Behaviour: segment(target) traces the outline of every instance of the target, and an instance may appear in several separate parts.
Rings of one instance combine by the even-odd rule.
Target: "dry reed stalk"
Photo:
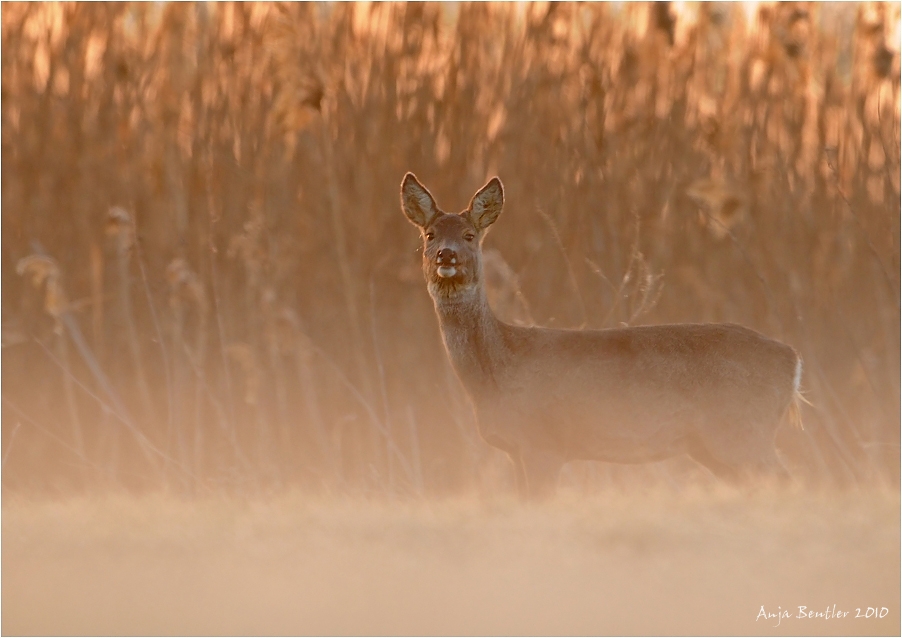
[[[55,260],[43,255],[31,255],[18,261],[16,272],[21,275],[30,275],[35,286],[45,285],[45,294],[44,309],[54,320],[54,331],[61,339],[65,331],[75,343],[82,357],[109,398],[112,405],[112,412],[133,434],[146,460],[154,471],[158,469],[156,463],[157,456],[168,462],[168,456],[155,447],[134,423],[91,352],[68,309],[68,303],[60,281],[60,270]],[[63,372],[66,384],[70,383],[71,377],[70,367],[66,361],[57,362]],[[76,440],[82,440],[80,429]],[[74,406],[74,391],[70,390]],[[73,417],[73,423],[81,423],[77,419]]]
[[[64,391],[72,433],[73,449],[78,456],[84,458],[85,454],[85,445],[82,425],[78,410],[71,374],[72,367],[69,360],[67,343],[62,321],[62,314],[67,311],[69,305],[60,281],[61,273],[56,261],[51,258],[39,255],[32,255],[19,261],[16,269],[18,274],[31,276],[33,284],[39,288],[43,285],[45,289],[44,310],[53,318],[56,348],[60,363]]]
[[[143,412],[151,423],[155,420],[156,411],[144,367],[144,362],[134,316],[131,292],[131,282],[129,261],[136,242],[135,220],[129,213],[120,207],[112,207],[108,215],[107,235],[114,237],[118,268],[120,312],[126,327],[127,339],[137,384],[142,402]]]
[[[293,351],[298,373],[298,380],[303,397],[304,415],[304,422],[312,424],[320,456],[325,466],[325,476],[328,482],[341,486],[346,479],[341,470],[340,460],[342,451],[339,438],[337,445],[329,434],[317,390],[316,378],[312,366],[313,349],[308,338],[300,329],[296,316],[291,312],[283,314],[283,321],[287,322],[295,336]]]

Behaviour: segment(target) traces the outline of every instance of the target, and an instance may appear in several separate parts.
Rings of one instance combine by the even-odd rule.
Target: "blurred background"
[[[697,3],[342,4],[3,4],[2,16],[2,490],[70,492],[102,488],[253,491],[293,486],[339,493],[435,494],[510,488],[513,476],[504,456],[480,441],[465,397],[448,363],[420,269],[419,235],[400,212],[398,190],[404,172],[413,170],[446,210],[461,210],[491,175],[501,176],[507,208],[485,242],[490,301],[501,319],[527,325],[592,328],[674,322],[737,322],[793,345],[804,358],[804,430],[783,429],[778,440],[795,475],[816,485],[898,484],[900,446],[900,107],[899,4]],[[577,487],[705,480],[687,459],[636,468],[577,463],[564,480]]]

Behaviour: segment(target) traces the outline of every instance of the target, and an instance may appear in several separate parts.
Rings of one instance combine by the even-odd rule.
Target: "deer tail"
[[[793,380],[793,394],[791,403],[789,407],[789,420],[792,425],[800,430],[804,430],[801,414],[800,404],[804,403],[809,406],[814,407],[812,403],[805,397],[801,388],[801,384],[802,370],[803,366],[801,357],[797,355],[796,365]]]

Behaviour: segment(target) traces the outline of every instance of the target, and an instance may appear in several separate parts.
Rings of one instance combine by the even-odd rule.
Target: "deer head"
[[[450,300],[471,294],[482,285],[482,263],[481,244],[488,228],[500,215],[503,205],[503,186],[497,177],[493,178],[474,195],[467,209],[460,213],[446,213],[439,209],[432,195],[417,179],[412,173],[406,173],[401,186],[401,203],[403,212],[411,222],[420,228],[423,241],[423,266],[429,291],[435,300]]]

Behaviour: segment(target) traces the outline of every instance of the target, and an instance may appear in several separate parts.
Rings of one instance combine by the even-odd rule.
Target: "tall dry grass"
[[[509,207],[488,239],[495,310],[508,319],[570,328],[685,321],[734,321],[795,345],[805,360],[805,430],[784,432],[781,442],[797,473],[815,482],[898,480],[900,401],[899,283],[900,127],[898,5],[762,4],[749,14],[740,6],[408,4],[6,4],[2,12],[2,152],[3,488],[69,490],[92,486],[260,489],[295,483],[341,491],[435,492],[507,481],[503,462],[475,437],[471,415],[445,358],[417,263],[417,237],[398,210],[397,186],[405,170],[415,170],[446,207],[462,206],[489,175],[501,175]],[[685,476],[673,465],[649,469],[576,468],[575,480],[603,482]]]

